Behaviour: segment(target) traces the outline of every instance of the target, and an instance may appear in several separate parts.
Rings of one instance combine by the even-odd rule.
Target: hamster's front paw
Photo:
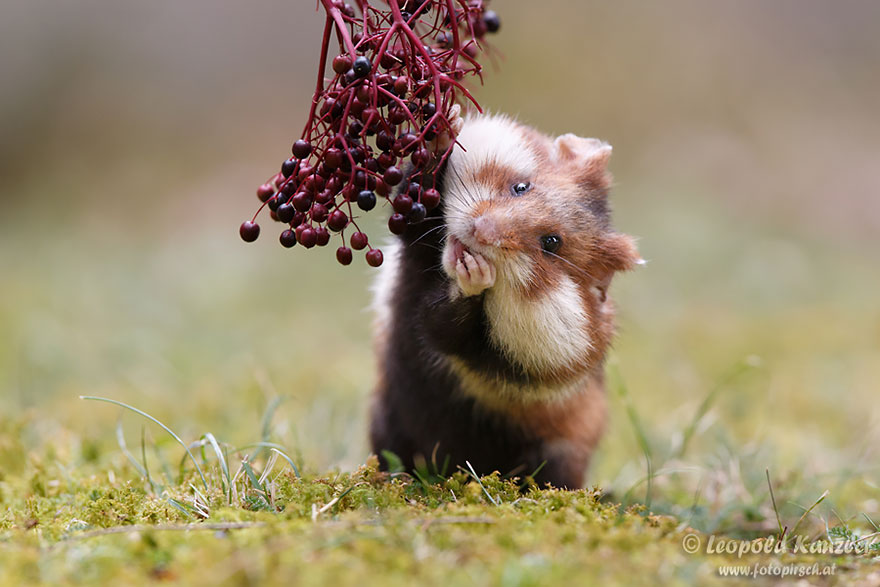
[[[477,295],[494,285],[496,278],[496,270],[494,265],[488,261],[481,255],[465,251],[457,260],[455,266],[455,276],[459,287],[465,297]]]
[[[444,130],[435,138],[434,143],[438,151],[445,151],[455,140],[462,129],[465,121],[461,115],[461,105],[455,104],[450,108],[449,119],[449,128]]]

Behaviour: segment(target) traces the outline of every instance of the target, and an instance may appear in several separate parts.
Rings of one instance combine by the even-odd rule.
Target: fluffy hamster
[[[462,466],[468,460],[477,472],[524,476],[539,470],[536,481],[571,488],[582,487],[591,456],[606,426],[603,362],[614,332],[614,309],[607,290],[614,274],[643,263],[631,238],[611,228],[607,199],[611,179],[607,169],[612,147],[600,141],[568,134],[552,138],[503,116],[479,116],[466,119],[457,137],[459,143],[437,178],[443,201],[422,223],[409,226],[393,248],[386,248],[386,260],[375,285],[376,341],[380,375],[373,399],[370,436],[374,452],[392,451],[410,468],[424,462]]]

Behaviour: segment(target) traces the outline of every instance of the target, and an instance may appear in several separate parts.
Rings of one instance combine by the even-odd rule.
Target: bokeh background
[[[806,497],[828,488],[842,512],[877,512],[880,412],[880,112],[880,4],[867,0],[750,0],[733,3],[551,0],[494,0],[504,26],[493,40],[497,57],[476,93],[482,104],[551,133],[571,132],[603,138],[614,145],[616,225],[637,237],[648,266],[618,279],[613,287],[620,309],[620,335],[611,362],[613,423],[590,477],[621,499],[645,500],[645,446],[657,476],[652,487],[655,506],[700,517],[707,530],[728,504],[766,508],[765,470]],[[16,430],[22,447],[2,446],[7,470],[56,460],[69,466],[114,454],[117,408],[76,399],[86,393],[134,403],[192,439],[207,431],[238,446],[260,439],[262,414],[275,397],[283,397],[270,430],[309,470],[350,469],[367,457],[366,412],[373,375],[368,311],[370,271],[361,257],[348,269],[334,264],[331,250],[284,250],[270,229],[253,245],[240,242],[236,227],[256,209],[255,187],[277,169],[304,124],[315,72],[322,18],[311,1],[131,0],[2,0],[0,32],[0,426]],[[143,422],[127,414],[124,425],[135,444]]]

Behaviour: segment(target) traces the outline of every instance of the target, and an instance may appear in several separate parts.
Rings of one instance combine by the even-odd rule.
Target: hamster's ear
[[[608,165],[612,150],[610,145],[598,139],[592,138],[583,138],[570,133],[557,137],[554,142],[557,160],[562,164],[570,167],[579,177],[582,182],[588,182],[602,188],[609,187],[611,179],[608,169]]]
[[[622,271],[632,269],[645,263],[638,251],[634,240],[631,236],[624,234],[613,232],[602,238],[602,244],[603,260],[612,271]]]

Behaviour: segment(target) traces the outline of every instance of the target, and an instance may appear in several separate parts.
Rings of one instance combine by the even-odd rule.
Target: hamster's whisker
[[[418,243],[423,239],[429,235],[442,229],[445,228],[445,224],[443,224],[432,228],[426,231],[420,236],[411,243],[410,242],[410,247]]]
[[[477,200],[476,196],[464,181],[460,174],[458,170],[453,167],[450,167],[455,177],[454,178],[465,195],[471,204],[476,204],[478,200]]]
[[[570,266],[577,271],[581,273],[587,277],[591,280],[596,281],[595,277],[587,271],[564,258],[554,253],[547,251],[543,252],[564,262]]]

